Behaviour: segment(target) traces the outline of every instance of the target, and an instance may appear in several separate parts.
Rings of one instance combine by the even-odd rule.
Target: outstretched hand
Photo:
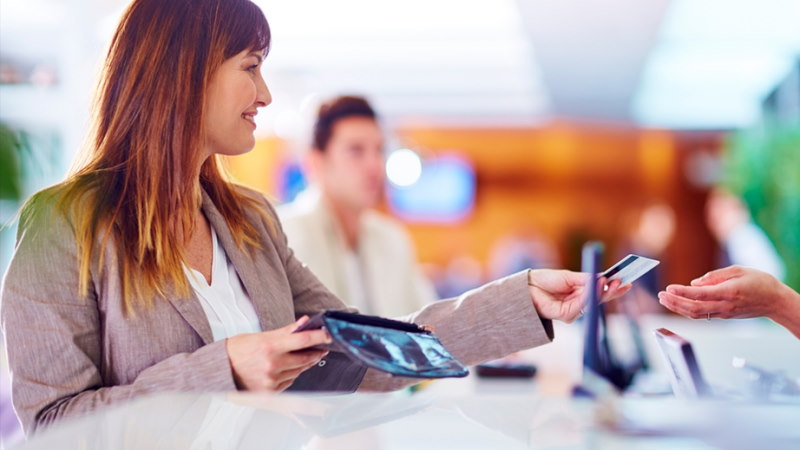
[[[727,319],[734,318],[771,317],[786,307],[780,300],[788,294],[788,288],[785,289],[779,281],[769,274],[753,269],[736,266],[732,266],[712,271],[703,276],[692,281],[690,286],[673,284],[658,294],[660,303],[669,309],[684,316],[697,319],[714,317]]]
[[[589,274],[562,270],[538,269],[529,271],[529,286],[534,307],[541,318],[558,320],[568,323],[572,322],[582,315],[586,294],[586,286],[590,279]],[[607,302],[623,295],[631,289],[632,285],[621,286],[620,280],[613,280],[606,286],[607,279],[603,277],[597,280],[598,288],[602,293],[601,302]]]

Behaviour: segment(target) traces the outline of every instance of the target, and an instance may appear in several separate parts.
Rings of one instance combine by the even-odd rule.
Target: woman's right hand
[[[244,390],[261,391],[282,391],[289,387],[300,374],[315,365],[329,353],[325,350],[308,349],[310,347],[330,343],[331,339],[325,330],[321,329],[292,333],[309,319],[304,316],[295,322],[282,328],[265,332],[241,334],[227,339],[226,347],[233,374],[237,387]]]
[[[528,271],[528,281],[530,294],[535,308],[540,318],[558,320],[569,323],[574,321],[583,314],[584,303],[586,299],[586,286],[590,281],[590,276],[586,273],[581,273],[564,270],[537,269]],[[632,284],[622,285],[620,280],[613,280],[606,285],[607,279],[602,277],[596,280],[598,290],[603,293],[599,302],[604,303],[622,296],[632,288]]]

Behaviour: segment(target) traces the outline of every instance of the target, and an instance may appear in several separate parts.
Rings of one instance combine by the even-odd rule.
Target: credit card
[[[629,254],[604,272],[598,275],[598,277],[606,277],[609,281],[617,279],[621,280],[622,285],[626,285],[631,283],[658,265],[660,261],[633,254]]]

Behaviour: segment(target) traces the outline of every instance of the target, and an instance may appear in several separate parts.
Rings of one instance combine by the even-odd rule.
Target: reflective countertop
[[[319,395],[232,393],[162,393],[99,410],[87,416],[63,421],[21,443],[19,449],[40,449],[427,449],[620,448],[741,449],[764,448],[800,448],[800,399],[771,404],[753,400],[728,400],[682,401],[664,392],[663,363],[655,353],[647,330],[666,326],[693,340],[705,375],[715,384],[735,381],[736,370],[731,367],[731,358],[738,356],[796,378],[800,375],[800,340],[766,320],[747,323],[694,321],[660,317],[642,320],[649,356],[653,358],[654,383],[650,383],[650,395],[609,395],[597,400],[571,397],[570,389],[580,377],[580,327],[557,324],[555,343],[525,352],[519,357],[538,366],[539,371],[533,380],[488,380],[475,377],[430,381],[419,390],[381,394]]]

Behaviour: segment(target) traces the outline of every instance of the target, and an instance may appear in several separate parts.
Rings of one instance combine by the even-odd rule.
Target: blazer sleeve
[[[439,301],[428,306],[404,319],[423,325],[431,326],[443,345],[456,358],[466,365],[473,365],[505,356],[514,352],[551,342],[554,338],[552,321],[539,317],[532,303],[528,286],[528,271],[523,271],[468,292],[455,299]],[[391,376],[385,373],[369,369],[358,389],[365,391],[381,391],[397,389],[415,383],[420,380]]]
[[[57,211],[53,202],[42,201],[38,195],[23,209],[15,252],[3,282],[0,313],[12,379],[12,395],[14,407],[26,434],[59,418],[84,414],[101,405],[111,404],[151,392],[170,390],[189,391],[236,390],[223,340],[189,353],[176,354],[140,372],[132,384],[119,386],[106,386],[101,376],[102,346],[102,323],[96,294],[90,285],[90,295],[85,298],[78,295],[78,262],[74,232],[65,216]]]
[[[551,342],[553,338],[552,321],[539,318],[532,303],[528,283],[528,271],[523,271],[468,292],[455,299],[436,302],[407,317],[399,319],[431,326],[446,348],[464,364],[471,365],[502,357],[514,352]],[[371,369],[365,371],[362,367],[344,359],[338,365],[326,364],[324,368],[315,367],[303,373],[291,389],[310,390],[362,390],[366,391],[398,389],[410,384],[419,383],[418,379],[396,377]],[[313,314],[327,308],[344,309],[345,305],[325,288],[308,268],[294,257],[273,208],[266,201],[266,208],[273,220],[276,249],[282,260],[291,288],[297,315]]]
[[[446,348],[463,363],[471,365],[502,357],[514,352],[551,342],[553,338],[552,322],[539,317],[532,303],[528,285],[528,271],[523,271],[468,292],[455,299],[435,302],[408,316],[400,319],[431,326]],[[345,308],[344,304],[324,287],[307,267],[298,261],[289,247],[272,208],[267,204],[269,211],[276,223],[276,243],[290,281],[297,314],[312,314],[326,308]],[[391,390],[419,382],[415,379],[396,377],[371,369],[356,375],[343,371],[360,367],[346,362],[336,370],[340,373],[325,372],[337,380],[351,379],[356,386],[346,385],[363,391]],[[302,375],[294,385],[302,385],[309,380],[314,380],[320,370],[315,367]],[[320,388],[312,382],[307,385]]]

